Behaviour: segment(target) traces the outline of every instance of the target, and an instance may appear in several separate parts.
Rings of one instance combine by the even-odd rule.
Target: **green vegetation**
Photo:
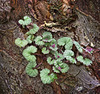
[[[22,40],[19,38],[18,37],[15,41],[15,44],[20,47],[25,47],[28,43],[28,41],[26,40]]]
[[[81,62],[85,65],[87,66],[92,64],[92,61],[91,60],[87,58],[83,59],[83,56],[79,56],[78,55],[77,60]]]
[[[48,54],[49,52],[50,51],[45,48],[47,47],[43,47],[42,50],[43,55],[44,54]]]
[[[31,77],[36,77],[38,74],[38,70],[36,69],[32,69],[35,68],[37,64],[36,64],[35,60],[34,62],[29,62],[27,66],[26,67],[26,73]]]
[[[23,27],[24,29],[25,25],[28,25],[32,22],[30,17],[26,16],[24,16],[24,20],[21,19],[18,21],[20,25],[21,24]]]
[[[40,75],[41,79],[44,84],[49,84],[55,80],[56,78],[57,80],[57,78],[56,74],[52,73],[49,75],[48,75],[50,72],[50,70],[46,68],[40,71]]]
[[[78,42],[74,41],[69,37],[64,37],[60,38],[57,40],[53,38],[52,33],[48,32],[45,32],[40,36],[33,35],[36,34],[38,32],[39,28],[36,24],[33,24],[33,29],[29,30],[30,31],[26,33],[27,37],[25,40],[20,40],[22,39],[18,38],[15,40],[15,44],[20,47],[24,47],[29,44],[31,45],[29,46],[28,46],[24,49],[22,53],[25,59],[29,62],[26,67],[26,72],[29,76],[34,77],[36,77],[38,75],[38,71],[37,66],[38,66],[36,62],[36,56],[33,54],[37,52],[38,48],[40,48],[42,53],[43,53],[43,56],[47,59],[47,63],[52,67],[54,73],[50,73],[50,70],[46,68],[41,70],[40,73],[41,81],[45,84],[49,84],[55,80],[57,79],[57,77],[56,73],[66,73],[69,69],[69,67],[67,63],[64,62],[69,61],[68,63],[72,64],[76,64],[78,60],[80,62],[81,62],[85,65],[87,66],[92,64],[92,62],[91,60],[87,58],[83,59],[83,57],[82,56],[78,56],[76,60],[75,54],[73,50],[73,44],[76,47],[80,54],[83,52],[83,48],[81,46]],[[25,15],[24,20],[19,20],[19,23],[24,27],[26,25],[30,24],[31,21],[29,17]],[[32,45],[35,44],[36,46]],[[36,47],[37,45],[37,49]],[[61,48],[63,49],[60,49]]]

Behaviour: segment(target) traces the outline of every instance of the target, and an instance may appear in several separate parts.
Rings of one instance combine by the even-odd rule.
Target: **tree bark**
[[[99,22],[100,22],[100,1],[98,0],[86,0],[88,1],[84,0],[81,0],[81,3],[79,0],[75,0],[75,3],[78,8],[83,12],[87,14],[87,16],[91,15],[91,16]]]
[[[7,0],[0,0],[0,52],[0,94],[85,94],[85,92],[95,94],[96,92],[94,88],[100,86],[100,84],[97,78],[93,80],[93,77],[89,75],[89,73],[84,66],[78,67],[74,65],[70,66],[70,69],[67,74],[57,75],[60,77],[57,81],[50,84],[45,85],[41,82],[39,74],[37,77],[33,78],[28,76],[25,72],[25,68],[28,62],[26,61],[22,55],[23,48],[20,48],[16,46],[14,42],[16,38],[20,37],[20,38],[24,39],[24,33],[28,31],[24,29],[22,29],[20,25],[19,27],[18,20],[22,18],[24,17],[22,16],[28,15],[31,17],[33,22],[39,24],[40,28],[39,32],[42,33],[44,29],[50,31],[54,34],[55,38],[59,38],[59,33],[61,37],[62,36],[69,36],[74,39],[75,39],[81,43],[79,44],[86,45],[91,44],[97,48],[100,48],[100,25],[99,4],[98,6],[99,0],[93,1],[95,0],[90,0],[90,2],[88,2],[84,0],[80,1],[81,0],[76,0],[76,2],[74,6],[76,6],[76,7],[75,11],[72,6],[73,6],[71,1],[70,3],[70,0],[50,0],[49,2],[45,2],[49,0],[10,0],[10,2]],[[41,28],[42,24],[43,25],[44,21],[51,22],[57,22],[60,24],[60,28],[54,26],[56,32],[53,32],[52,28],[45,27]],[[64,13],[68,15],[63,17],[63,16],[59,14],[59,9],[55,8],[55,7],[60,4],[58,2],[62,3],[62,5],[70,6],[70,11],[68,10],[61,13]],[[37,58],[37,62],[42,62],[47,68],[51,68],[50,67],[42,58],[38,57]],[[54,9],[52,9],[55,15],[55,17],[52,13],[50,6],[53,6]],[[67,27],[67,28],[69,30],[62,29],[62,27]],[[100,62],[96,61],[95,61],[98,66]],[[69,27],[72,26],[71,30],[68,28]],[[42,52],[38,51],[39,55],[40,54]],[[69,18],[73,18],[70,21]],[[83,88],[80,91],[79,88]],[[90,4],[90,6],[87,5]],[[84,6],[82,5],[85,4]],[[64,7],[60,8],[61,9]],[[60,34],[59,32],[60,29]]]

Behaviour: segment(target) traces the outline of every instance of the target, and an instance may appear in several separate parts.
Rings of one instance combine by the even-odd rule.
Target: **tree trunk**
[[[89,94],[99,94],[98,92],[100,88],[96,88],[100,85],[99,81],[100,77],[100,76],[96,70],[95,71],[95,67],[99,66],[98,69],[99,71],[100,64],[100,60],[96,61],[97,59],[95,56],[94,64],[95,66],[88,67],[90,71],[93,75],[93,78],[86,69],[86,67],[82,65],[82,66],[71,65],[69,71],[65,74],[61,74],[57,75],[60,77],[56,81],[46,85],[41,82],[39,74],[37,77],[33,78],[28,76],[25,72],[25,68],[28,62],[25,59],[22,55],[23,48],[20,48],[16,46],[14,42],[16,38],[20,37],[20,38],[24,39],[24,33],[27,32],[27,29],[22,29],[22,27],[18,24],[18,20],[22,18],[23,18],[23,16],[27,15],[31,17],[33,22],[39,24],[37,25],[41,28],[40,29],[38,34],[42,34],[43,30],[47,30],[51,31],[54,35],[54,37],[59,38],[59,34],[61,36],[69,36],[73,39],[79,41],[81,45],[85,46],[90,45],[95,47],[96,48],[100,48],[100,18],[99,8],[100,8],[98,3],[100,2],[99,0],[90,0],[90,2],[88,2],[84,0],[80,1],[81,0],[76,0],[75,4],[74,6],[70,0],[17,0],[0,0],[0,94]],[[52,25],[55,29],[50,28],[46,26],[42,27],[44,25],[44,21],[48,22],[47,23],[51,22],[60,23],[57,27]],[[63,5],[65,4],[68,8],[70,5],[70,9],[65,10],[63,9],[65,8],[61,7],[60,8],[63,12],[59,13],[59,10],[57,6],[61,4]],[[42,62],[47,68],[51,67],[41,58],[37,56],[37,62]],[[38,53],[41,54],[40,50]],[[73,6],[77,7],[75,8],[75,10]],[[66,15],[66,16],[61,15],[63,14]],[[93,71],[92,69],[94,69],[94,73]],[[87,5],[90,4],[90,6]],[[43,64],[42,67],[44,67]],[[83,10],[85,9],[86,11]]]

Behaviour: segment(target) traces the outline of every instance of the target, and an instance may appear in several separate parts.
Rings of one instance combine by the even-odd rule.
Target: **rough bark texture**
[[[88,6],[88,2],[84,0],[81,1],[79,0],[77,1],[76,6],[79,6],[81,10],[82,11],[80,11],[76,9],[75,11],[78,18],[72,16],[71,14],[64,17],[58,13],[59,9],[55,11],[56,10],[52,11],[56,13],[55,17],[52,13],[48,12],[51,10],[46,6],[49,6],[45,4],[53,5],[51,3],[58,5],[60,5],[56,3],[61,0],[55,0],[53,3],[53,0],[49,1],[48,3],[40,0],[40,1],[36,3],[37,0],[10,0],[10,2],[7,1],[9,0],[0,0],[0,51],[0,94],[99,94],[99,87],[96,92],[95,89],[96,87],[100,86],[100,83],[94,75],[92,77],[86,69],[85,66],[81,66],[71,65],[69,70],[68,73],[59,75],[59,79],[55,82],[49,85],[44,85],[41,81],[39,75],[37,77],[33,78],[29,77],[25,72],[25,68],[28,62],[26,61],[22,55],[22,51],[23,49],[16,46],[14,42],[17,37],[24,39],[24,32],[28,31],[19,27],[17,21],[25,15],[27,15],[31,16],[32,20],[38,24],[40,27],[44,20],[49,21],[51,21],[53,17],[54,22],[59,22],[60,26],[54,27],[55,32],[53,32],[52,28],[44,27],[44,29],[41,29],[40,29],[38,34],[42,34],[43,30],[48,30],[52,32],[55,38],[59,38],[59,34],[61,36],[69,36],[73,39],[77,40],[83,45],[87,45],[87,44],[92,42],[97,48],[100,48],[100,25],[96,20],[98,20],[100,20],[100,15],[98,14],[97,16],[97,11],[99,11],[98,7],[98,0],[97,1],[91,0],[92,6]],[[95,67],[100,66],[100,60],[97,58],[95,58],[95,66],[91,66],[89,69],[91,73],[93,73],[92,68],[96,71],[95,75],[97,76],[100,81],[100,76],[98,71],[95,70]],[[88,14],[92,16],[97,19],[95,20],[91,18],[90,16],[84,15],[83,11],[82,10],[84,10],[84,7],[81,7],[80,6],[83,1],[88,8],[89,9],[85,8]],[[43,63],[42,67],[47,66],[45,67],[50,68],[50,66],[44,61],[39,57],[37,57],[37,63],[42,62],[44,62]],[[91,7],[94,8],[95,13],[94,15],[92,11],[90,11]],[[71,16],[72,20],[67,19]],[[67,28],[69,27],[73,27],[71,29]],[[57,18],[61,17],[61,20]],[[40,10],[38,6],[42,7],[40,8]],[[55,6],[52,7],[55,9]],[[95,6],[97,7],[93,7],[93,5]],[[40,52],[37,53],[41,54]],[[6,5],[8,6],[3,6]],[[63,22],[61,21],[64,20]],[[64,29],[61,28],[63,27]],[[99,71],[99,67],[98,68]]]
[[[76,5],[80,10],[88,15],[90,15],[99,22],[100,22],[100,0],[81,0],[81,3],[79,0],[75,0],[75,3]]]

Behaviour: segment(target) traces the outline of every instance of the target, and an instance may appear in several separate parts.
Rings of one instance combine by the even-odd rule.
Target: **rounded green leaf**
[[[48,75],[50,72],[50,70],[46,68],[40,71],[40,73],[41,81],[45,84],[49,84],[55,80],[53,79],[57,79],[57,78],[56,74],[52,73],[49,75]]]
[[[69,69],[69,68],[67,64],[62,62],[63,61],[56,61],[54,64],[53,70],[55,71],[53,72],[59,73],[61,70],[62,73],[66,73]]]
[[[19,38],[18,37],[15,41],[15,44],[20,47],[24,47],[28,44],[27,40],[22,40]]]
[[[55,52],[54,54],[56,59],[59,61],[64,59],[65,58],[61,53]]]
[[[81,46],[78,42],[75,41],[73,42],[79,52],[82,53],[83,51],[82,47]]]
[[[42,36],[43,36],[43,41],[46,42],[51,42],[52,40],[52,34],[49,32],[44,32]]]
[[[24,25],[24,21],[23,20],[19,20],[18,23],[22,25]]]
[[[85,59],[83,63],[84,64],[87,66],[88,66],[92,64],[92,61],[90,59],[86,58]]]
[[[72,39],[70,37],[66,37],[66,42],[65,49],[69,50],[72,49],[73,43]]]
[[[68,56],[74,56],[74,52],[71,50],[65,50],[63,54],[65,58]]]
[[[55,60],[51,60],[53,59],[50,57],[47,58],[47,63],[51,65],[53,65]]]
[[[41,36],[37,36],[34,41],[35,41],[35,44],[43,46],[41,45],[44,45],[44,41],[43,43],[42,38]]]
[[[84,62],[83,56],[78,56],[77,59],[78,61],[83,62]]]
[[[44,54],[48,54],[49,52],[50,51],[45,48],[47,47],[43,47],[42,50],[43,55]]]
[[[56,73],[60,73],[60,69],[59,71],[58,68],[57,69],[54,65],[53,67],[53,71]]]
[[[32,77],[36,77],[38,74],[38,70],[36,69],[32,69],[37,65],[36,62],[29,62],[31,63],[27,63],[29,64],[27,65],[25,70],[28,75]]]
[[[66,37],[61,37],[63,38],[58,39],[58,41],[57,41],[59,46],[64,46],[66,43]]]
[[[32,22],[30,17],[26,16],[24,16],[24,25],[28,25]]]
[[[37,48],[34,46],[28,46],[27,48],[23,50],[23,53],[22,53],[26,60],[32,62],[36,61],[36,57],[33,55],[30,54],[37,52]]]
[[[53,47],[52,44],[49,48],[54,51],[58,51],[56,50],[58,49],[56,45],[54,43],[55,47]]]
[[[30,31],[25,34],[30,35],[37,33],[35,32],[38,32],[39,28],[36,24],[35,24],[33,24],[33,28],[31,29],[30,30]]]
[[[51,39],[53,40],[50,42],[50,49],[54,51],[56,51],[58,49],[57,46],[57,41],[55,39]]]
[[[65,49],[69,50],[72,49],[73,43],[72,39],[69,37],[63,37],[59,39],[58,40],[58,45],[60,46],[64,46],[65,44]]]
[[[64,63],[59,67],[61,67],[61,71],[62,73],[66,73],[69,69],[69,66],[65,63]]]
[[[17,22],[23,26],[24,29],[24,26],[30,24],[31,22],[31,18],[27,16],[24,16],[24,20],[22,20],[22,19]]]
[[[57,75],[53,73],[52,73],[48,76],[50,77],[52,82],[56,79],[57,79]]]
[[[76,59],[75,59],[70,56],[66,56],[66,59],[72,63],[75,63],[76,65]]]
[[[78,55],[77,60],[81,62],[85,65],[87,66],[92,64],[92,61],[91,60],[87,58],[83,59],[83,56],[79,56]]]
[[[26,40],[29,42],[27,43],[32,43],[33,39],[34,39],[34,35],[29,35]]]
[[[57,41],[53,38],[51,42],[50,41],[50,45],[54,45],[53,44],[57,45]]]

